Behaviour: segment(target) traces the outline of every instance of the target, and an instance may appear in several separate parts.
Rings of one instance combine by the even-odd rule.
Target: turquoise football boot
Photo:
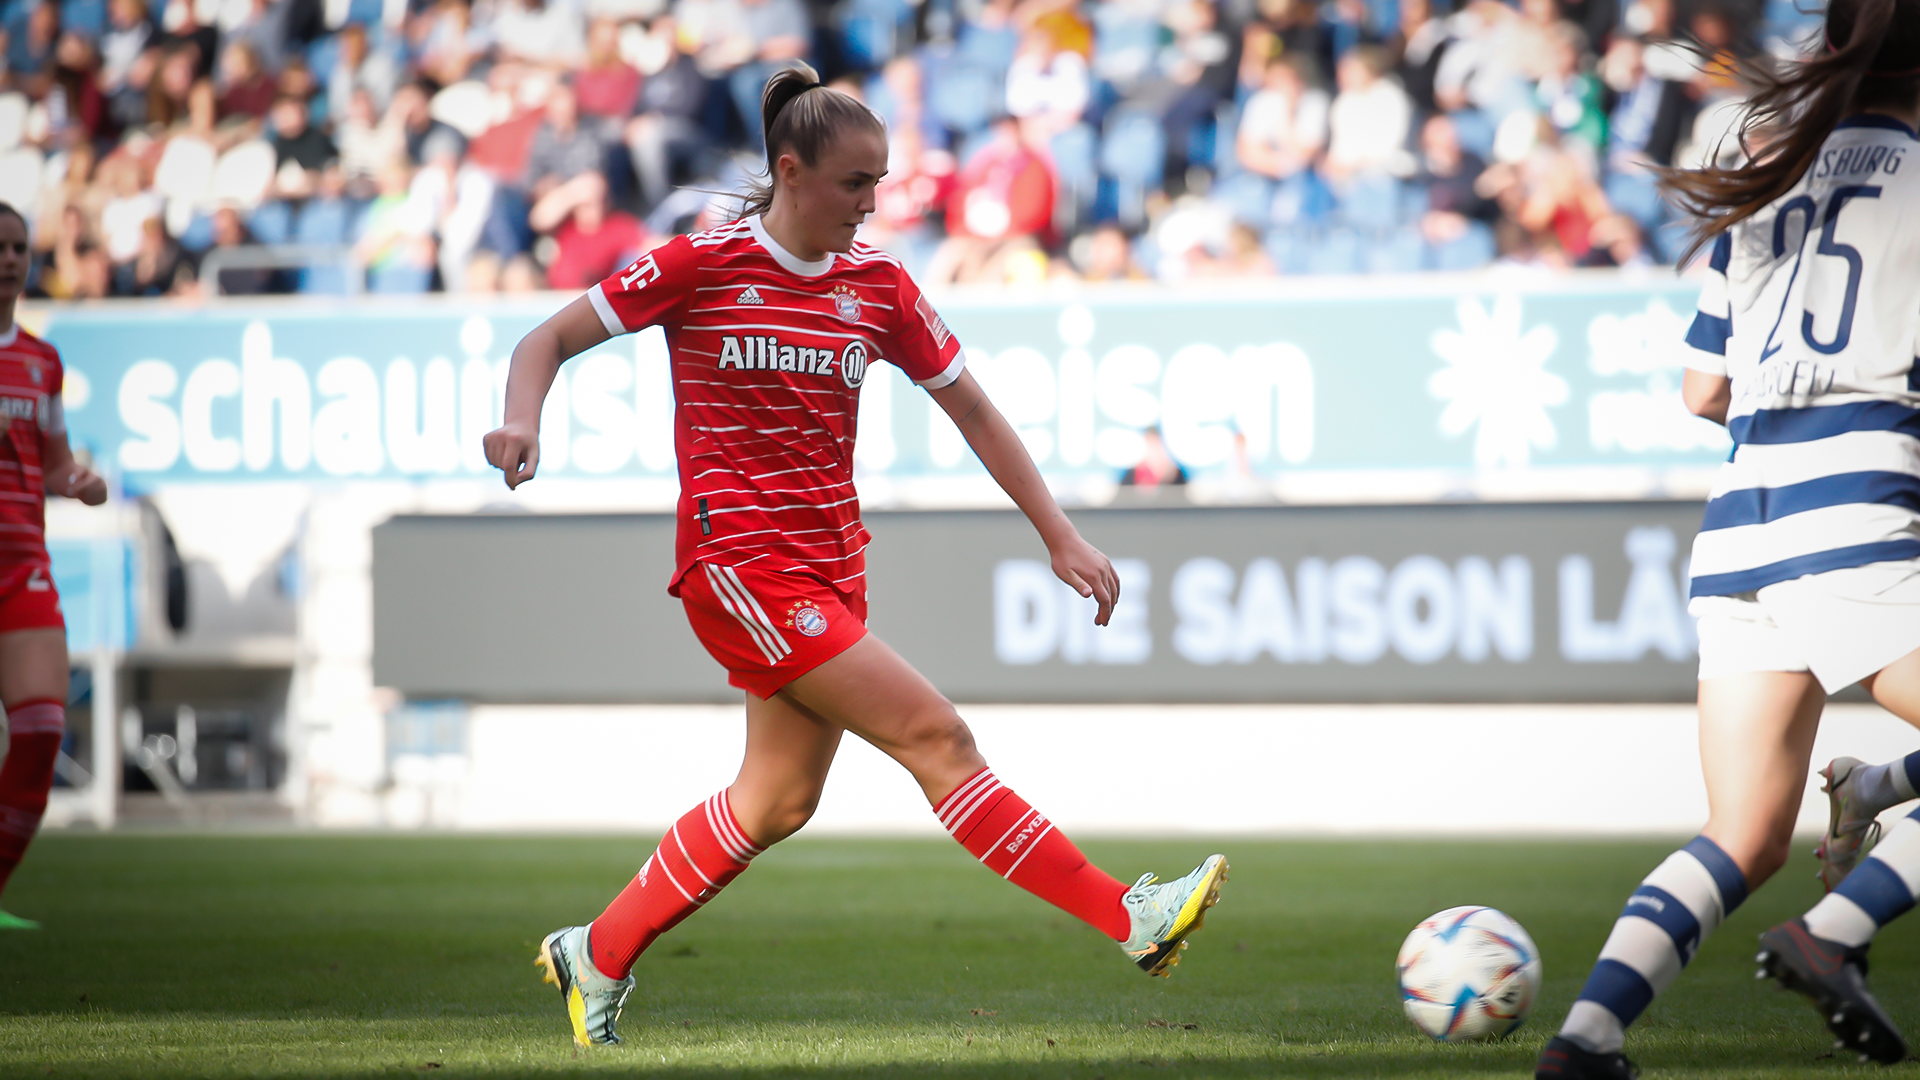
[[[1161,884],[1152,873],[1144,874],[1121,900],[1131,919],[1132,935],[1120,947],[1149,976],[1167,976],[1180,959],[1188,935],[1202,927],[1206,911],[1218,901],[1220,885],[1227,880],[1229,867],[1225,856],[1215,853],[1184,878]]]
[[[636,983],[631,975],[621,980],[610,979],[594,967],[588,955],[588,926],[577,926],[559,929],[544,940],[535,962],[543,971],[543,981],[559,986],[564,999],[575,1043],[580,1046],[616,1044],[621,1042],[615,1031],[615,1025],[625,1001]]]

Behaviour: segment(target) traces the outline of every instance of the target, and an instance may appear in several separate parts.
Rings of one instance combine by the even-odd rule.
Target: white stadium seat
[[[15,92],[0,93],[0,152],[10,150],[19,145],[24,135],[29,107],[28,99],[22,94]]]
[[[430,114],[433,118],[449,125],[469,139],[476,137],[492,126],[494,107],[492,91],[482,82],[470,80],[451,84],[435,94],[430,103]]]
[[[235,146],[220,157],[212,176],[212,193],[215,203],[236,202],[248,208],[258,204],[266,192],[275,172],[276,155],[271,145],[264,140],[255,139]]]
[[[44,169],[43,156],[39,150],[30,146],[17,146],[0,153],[0,200],[21,209],[23,213],[32,215]]]

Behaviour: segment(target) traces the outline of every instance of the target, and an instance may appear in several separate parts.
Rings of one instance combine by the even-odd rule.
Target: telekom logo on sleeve
[[[636,291],[659,279],[662,274],[653,255],[648,254],[635,261],[621,275],[620,284],[623,291]]]

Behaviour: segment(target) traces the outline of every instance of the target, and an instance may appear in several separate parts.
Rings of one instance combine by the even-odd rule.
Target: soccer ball
[[[1421,922],[1406,939],[1398,954],[1396,969],[1406,1014],[1414,1024],[1437,1041],[1454,1042],[1503,1038],[1523,1024],[1541,985],[1542,967],[1538,951],[1526,931],[1514,920],[1496,909],[1465,905],[1442,911]]]

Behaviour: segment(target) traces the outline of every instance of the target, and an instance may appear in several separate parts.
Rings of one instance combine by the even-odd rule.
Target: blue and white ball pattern
[[[1496,909],[1465,905],[1444,910],[1422,921],[1404,941],[1395,964],[1405,1012],[1415,1025],[1436,1040],[1446,1042],[1499,1039],[1513,1032],[1525,1021],[1541,986],[1542,966],[1537,948],[1519,923]]]

